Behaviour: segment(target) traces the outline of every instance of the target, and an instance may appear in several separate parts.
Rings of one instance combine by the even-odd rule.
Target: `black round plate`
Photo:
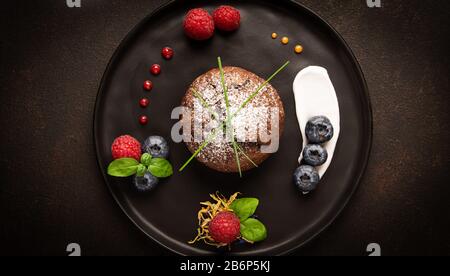
[[[166,248],[183,255],[206,255],[219,253],[241,255],[277,255],[284,254],[305,244],[328,226],[342,210],[358,185],[366,166],[371,146],[372,128],[371,108],[364,77],[354,56],[346,44],[333,28],[310,10],[292,1],[173,1],[148,16],[127,36],[113,56],[104,76],[98,96],[95,110],[94,129],[98,161],[108,186],[117,202],[129,217],[143,232]],[[217,65],[216,60],[218,56],[222,57],[224,64],[243,67],[263,77],[267,77],[288,59],[291,65],[272,82],[283,100],[286,112],[285,131],[281,139],[279,151],[273,155],[258,168],[244,174],[242,179],[236,174],[224,174],[208,169],[195,160],[182,174],[177,171],[150,194],[139,194],[133,190],[130,179],[120,179],[107,176],[105,171],[111,159],[110,146],[116,137],[123,134],[129,134],[141,140],[150,135],[162,135],[170,140],[172,163],[177,170],[190,156],[186,145],[171,142],[171,128],[177,121],[171,119],[172,108],[178,106],[188,86],[196,77]],[[292,83],[297,72],[310,65],[318,65],[327,68],[336,89],[341,109],[341,134],[332,164],[315,192],[307,196],[301,195],[292,184],[292,174],[298,165],[297,160],[302,144],[301,136],[296,117]],[[244,244],[234,245],[231,252],[214,248],[200,243],[193,245],[186,243],[196,235],[199,202],[209,200],[209,194],[217,191],[227,196],[239,191],[245,196],[260,198],[261,203],[256,213],[268,228],[268,238],[263,242],[253,245]],[[224,3],[232,4],[239,8],[243,18],[241,27],[237,32],[230,34],[217,33],[209,42],[192,42],[185,37],[182,26],[183,17],[189,9],[195,7],[204,7],[210,11]],[[175,49],[175,58],[170,61],[162,60],[161,48],[168,45]],[[278,40],[271,40],[271,32],[289,36],[291,43],[284,47]],[[155,63],[162,64],[162,74],[157,77],[150,76],[149,67]],[[140,109],[138,102],[142,96],[149,96],[151,103],[147,109]],[[142,85],[147,78],[154,82],[153,92],[143,92]],[[301,42],[305,50],[303,54],[297,56],[292,49],[296,42]],[[148,114],[149,124],[143,127],[138,123],[138,116]]]

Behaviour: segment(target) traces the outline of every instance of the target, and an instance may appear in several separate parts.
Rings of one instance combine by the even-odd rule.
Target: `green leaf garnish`
[[[161,158],[154,158],[150,160],[150,164],[148,167],[149,172],[156,177],[161,178],[165,178],[171,176],[173,173],[173,169],[171,163],[165,159]]]
[[[140,164],[138,161],[132,158],[120,158],[122,159],[117,159],[110,163],[107,170],[108,175],[116,177],[128,177],[133,175],[137,173],[138,168]]]
[[[142,164],[147,167],[149,166],[151,161],[152,157],[149,153],[144,153],[141,158],[141,164]]]
[[[241,199],[236,199],[231,205],[230,207],[234,212],[240,219],[241,223],[242,222],[246,220],[255,213],[256,210],[259,204],[259,200],[256,198],[239,198]]]
[[[248,241],[253,242],[259,242],[265,240],[267,237],[267,232],[266,228],[263,223],[256,219],[250,218],[248,218],[248,219],[241,223],[241,228],[240,232],[243,238]]]
[[[136,175],[136,176],[141,177],[143,177],[145,174],[147,170],[147,167],[142,164],[139,164],[137,168]]]

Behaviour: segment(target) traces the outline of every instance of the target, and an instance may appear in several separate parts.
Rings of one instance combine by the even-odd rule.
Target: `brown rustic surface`
[[[110,57],[127,32],[146,15],[165,1],[125,1],[113,0],[83,1],[82,9],[68,9],[63,0],[44,1],[4,1],[0,7],[0,121],[1,131],[0,158],[0,255],[37,254],[65,255],[65,246],[71,242],[79,242],[85,255],[172,255],[139,232],[121,211],[109,193],[97,167],[94,150],[92,127],[94,104],[99,83]],[[449,85],[449,50],[450,1],[384,1],[381,9],[369,9],[360,0],[342,1],[333,0],[321,1],[301,1],[332,24],[344,37],[358,58],[367,79],[374,112],[374,135],[373,150],[363,182],[345,210],[333,225],[295,255],[365,255],[365,246],[371,242],[379,242],[385,255],[450,254],[450,191],[448,166],[450,162]]]

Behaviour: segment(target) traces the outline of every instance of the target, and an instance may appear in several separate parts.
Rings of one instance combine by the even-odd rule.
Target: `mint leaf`
[[[259,242],[265,240],[267,237],[267,232],[266,228],[263,223],[256,219],[250,218],[241,223],[241,230],[240,230],[242,237],[246,240],[253,242]]]
[[[139,177],[143,177],[145,174],[147,170],[147,167],[142,164],[139,164],[137,168],[136,176],[137,175]]]
[[[161,158],[154,158],[150,160],[150,164],[148,167],[148,169],[153,176],[160,178],[165,178],[170,176],[173,174],[173,170],[172,166],[168,160]]]
[[[141,157],[141,164],[142,164],[147,167],[150,165],[150,160],[151,162],[152,156],[148,153],[144,153]]]
[[[241,198],[236,200],[232,203],[230,207],[234,212],[240,219],[241,222],[244,221],[254,214],[259,204],[259,200],[256,198]]]
[[[133,175],[136,174],[138,167],[140,163],[136,160],[132,158],[123,158],[115,160],[109,164],[107,171],[108,175],[116,177],[128,177]]]

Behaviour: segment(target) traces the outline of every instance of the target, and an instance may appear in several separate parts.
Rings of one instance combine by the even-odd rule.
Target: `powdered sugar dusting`
[[[220,123],[226,119],[226,105],[219,69],[213,69],[195,80],[187,92],[183,100],[183,105],[195,110],[191,117],[195,142],[186,143],[191,151],[195,151],[211,134]],[[261,162],[268,156],[262,155],[259,150],[261,143],[260,137],[258,137],[258,127],[265,127],[267,131],[271,129],[268,108],[279,108],[280,124],[284,123],[284,110],[280,97],[272,85],[268,84],[232,119],[233,135],[247,154],[257,153],[261,154]],[[235,114],[243,103],[264,83],[263,79],[250,72],[238,67],[224,67],[225,81],[228,91],[228,98],[230,106],[229,114]],[[237,171],[234,149],[232,144],[223,131],[219,131],[215,138],[200,153],[197,157],[198,160],[213,168],[219,167],[223,171]],[[244,156],[240,156],[244,171],[253,167]],[[201,125],[201,129],[194,129],[194,125]],[[211,111],[217,116],[216,120],[211,115]]]

